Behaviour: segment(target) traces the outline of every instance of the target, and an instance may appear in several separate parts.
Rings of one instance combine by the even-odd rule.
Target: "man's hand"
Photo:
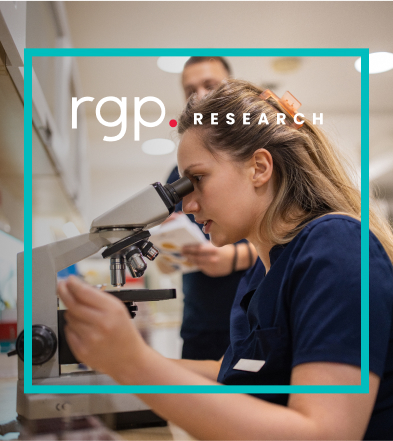
[[[201,272],[210,277],[217,277],[229,275],[232,272],[234,256],[235,252],[234,245],[226,245],[220,248],[216,247],[209,242],[203,244],[187,245],[182,248],[182,255],[191,263],[197,266]]]
[[[233,270],[238,271],[247,269],[254,264],[257,257],[257,253],[254,247],[251,243],[241,243],[237,244],[237,251],[236,266],[234,270],[233,266],[235,254],[235,247],[231,244],[219,248],[214,246],[209,241],[204,244],[192,244],[182,247],[181,254],[185,257],[189,263],[198,267],[198,269],[206,275],[212,277],[221,277],[231,274]],[[157,265],[162,273],[167,274],[173,273],[177,268],[163,259],[157,259]],[[183,212],[176,212],[167,218],[164,223],[170,222],[180,216],[184,216]]]

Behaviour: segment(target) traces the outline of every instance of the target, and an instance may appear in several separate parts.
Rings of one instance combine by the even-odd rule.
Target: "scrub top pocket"
[[[260,360],[264,360],[265,364],[262,369],[266,373],[276,373],[279,371],[291,371],[291,350],[288,344],[288,337],[284,335],[281,327],[272,327],[270,328],[260,329],[255,331],[255,341],[254,352],[251,359]]]
[[[233,357],[230,366],[224,365],[220,373],[219,380],[225,384],[265,385],[274,385],[289,384],[291,371],[291,354],[290,349],[287,344],[288,338],[280,327],[270,327],[272,328],[258,329],[251,333],[249,340],[244,342],[244,347],[242,352]],[[246,368],[243,370],[234,367],[242,361],[241,366],[247,366],[247,360],[257,360],[265,362],[258,371],[251,371]],[[284,401],[280,398],[278,402]],[[270,397],[274,396],[270,393]]]

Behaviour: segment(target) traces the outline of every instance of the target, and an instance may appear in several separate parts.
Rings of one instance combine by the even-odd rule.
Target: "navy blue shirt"
[[[227,276],[221,277],[210,277],[198,271],[183,275],[184,310],[181,331],[182,339],[196,337],[202,333],[215,331],[229,334],[231,308],[239,282],[246,271],[238,271]],[[178,167],[175,167],[166,182],[171,183],[179,179]],[[180,202],[176,207],[175,211],[182,211],[182,203]],[[194,215],[187,215],[192,222],[195,224]],[[224,348],[216,358],[221,358],[225,350]],[[203,225],[195,223],[202,230]],[[209,239],[208,235],[204,236]]]
[[[240,283],[231,315],[230,345],[224,357],[218,379],[222,384],[269,385],[289,385],[292,367],[309,362],[335,362],[361,366],[361,267],[360,222],[347,216],[337,215],[328,215],[311,222],[289,243],[284,246],[274,246],[270,252],[271,269],[266,276],[262,262],[258,259],[257,263],[246,275]],[[387,254],[374,234],[370,234],[370,370],[381,378],[380,388],[365,439],[393,439],[393,268]],[[265,364],[257,373],[233,369],[240,359],[264,360]],[[258,394],[257,397],[278,404],[287,405],[288,394]]]

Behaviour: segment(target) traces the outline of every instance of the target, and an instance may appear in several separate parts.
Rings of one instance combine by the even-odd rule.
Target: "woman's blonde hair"
[[[286,113],[282,107],[270,97],[267,101],[259,98],[263,90],[250,83],[239,80],[227,80],[217,89],[198,101],[196,96],[191,97],[179,119],[178,133],[182,134],[189,129],[198,130],[205,147],[213,154],[218,151],[226,152],[236,160],[242,162],[250,159],[256,150],[263,148],[269,151],[273,159],[275,190],[274,199],[264,215],[260,232],[261,237],[275,244],[283,244],[292,240],[311,220],[332,212],[348,215],[361,220],[361,196],[359,190],[349,176],[347,172],[349,165],[329,141],[322,131],[306,119],[302,118],[305,122],[300,129],[292,127],[293,121],[292,117],[286,114],[286,125],[277,124],[277,112]],[[387,221],[370,205],[369,221],[371,230],[381,243],[393,263],[393,235]],[[283,235],[279,227],[283,222],[298,225],[288,234]],[[202,114],[201,124],[194,125],[194,113]],[[216,126],[211,124],[211,113],[218,113]],[[243,113],[249,113],[249,125],[243,125]],[[266,115],[269,124],[258,123],[262,113]],[[228,124],[226,114],[233,114],[234,124]]]

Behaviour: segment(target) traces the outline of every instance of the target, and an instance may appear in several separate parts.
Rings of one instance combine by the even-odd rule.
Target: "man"
[[[185,95],[186,101],[193,93],[197,94],[199,100],[212,90],[218,87],[222,81],[230,77],[231,71],[229,65],[225,59],[221,57],[191,57],[185,64],[182,75],[182,85]]]
[[[184,341],[183,345],[182,358],[191,359],[207,359],[218,360],[224,355],[229,343],[229,320],[231,308],[239,282],[245,270],[254,264],[257,254],[253,246],[244,240],[235,245],[229,245],[219,248],[215,247],[209,242],[203,245],[191,245],[183,248],[182,253],[189,261],[197,266],[200,271],[183,275],[184,308],[181,335]],[[229,64],[221,57],[191,57],[185,64],[182,76],[182,84],[186,99],[196,92],[199,100],[231,75]],[[168,273],[176,270],[158,258],[157,263],[162,272]],[[166,182],[172,183],[179,178],[178,170],[176,166]],[[181,202],[176,208],[176,213],[182,210]],[[194,216],[189,215],[190,220],[195,223]],[[197,224],[201,229],[203,225]]]

